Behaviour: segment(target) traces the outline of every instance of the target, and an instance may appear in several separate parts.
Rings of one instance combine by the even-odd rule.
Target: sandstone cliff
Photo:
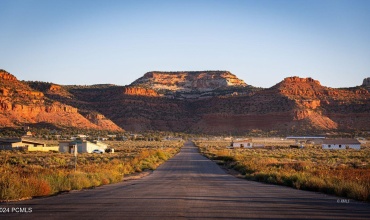
[[[113,123],[95,123],[95,120],[90,121],[79,113],[78,108],[65,104],[59,102],[46,97],[44,93],[33,89],[26,83],[18,81],[16,77],[1,69],[0,74],[0,126],[21,126],[25,124],[31,124],[46,123],[53,124],[60,127],[72,127],[88,129],[121,130],[123,130]],[[64,90],[61,86],[53,84],[35,83],[39,85],[46,85],[45,90],[47,95],[54,94],[63,94],[70,98],[71,94]]]
[[[57,100],[65,98],[73,98],[73,95],[66,90],[63,86],[56,84],[52,83],[30,81],[26,82],[25,83],[33,89],[39,91],[40,91],[46,95],[46,96],[55,100]]]
[[[158,91],[160,90],[179,91],[184,92],[199,91],[204,92],[222,88],[235,87],[239,86],[244,88],[247,84],[242,80],[239,79],[234,75],[227,71],[207,71],[185,72],[154,72],[148,72],[142,77],[132,83],[131,85],[139,85],[145,87],[151,88]]]
[[[312,127],[316,129],[329,130],[341,129],[343,130],[351,128],[366,129],[366,123],[370,123],[369,115],[370,105],[369,101],[370,95],[368,91],[360,87],[357,87],[345,89],[335,89],[323,86],[317,81],[310,78],[288,77],[272,88],[279,90],[278,91],[283,95],[295,102],[296,106],[294,111],[295,115],[294,120],[303,120],[306,124],[306,127]]]

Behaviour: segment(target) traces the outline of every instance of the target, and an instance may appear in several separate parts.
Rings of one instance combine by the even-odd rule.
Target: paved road
[[[56,196],[31,200],[8,204],[0,204],[0,207],[20,208],[18,207],[32,208],[32,213],[11,213],[5,214],[0,212],[0,219],[6,219],[14,217],[14,219],[149,219],[259,219],[370,219],[370,204],[351,201],[347,203],[337,203],[337,197],[329,196],[318,193],[302,191],[280,186],[271,185],[239,179],[227,174],[214,163],[199,154],[197,149],[189,141],[183,148],[180,153],[160,167],[150,175],[141,179],[104,186],[93,189],[73,192]]]

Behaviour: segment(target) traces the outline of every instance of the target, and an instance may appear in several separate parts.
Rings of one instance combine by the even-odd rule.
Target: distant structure
[[[247,139],[243,140],[236,140],[231,143],[231,147],[234,148],[252,148],[253,146],[252,139]]]
[[[361,143],[356,139],[325,139],[324,141],[323,139],[322,149],[334,149],[338,150],[353,149],[360,150],[361,146],[360,148]]]
[[[25,135],[22,137],[32,137],[33,136],[31,131],[27,131]]]
[[[21,138],[4,138],[0,139],[0,150],[14,150],[33,151],[57,151],[59,147],[47,147],[45,143],[40,141],[27,139],[23,137]]]
[[[59,151],[62,152],[68,152],[73,153],[74,146],[77,146],[77,152],[80,153],[92,153],[93,150],[97,150],[96,149],[105,151],[107,149],[108,145],[103,143],[99,141],[91,142],[84,140],[77,140],[73,141],[63,141],[59,142]]]

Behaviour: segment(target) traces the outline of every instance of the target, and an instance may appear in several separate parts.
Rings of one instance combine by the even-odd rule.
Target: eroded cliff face
[[[242,80],[238,79],[235,75],[227,71],[201,71],[197,72],[148,72],[142,77],[132,83],[131,85],[139,85],[145,87],[151,88],[155,90],[167,90],[175,92],[177,91],[184,92],[199,91],[204,92],[222,88],[241,86],[242,87],[246,86],[246,83]]]
[[[18,81],[16,77],[3,70],[0,74],[0,126],[20,126],[24,124],[41,123],[50,123],[58,126],[67,127],[74,127],[88,129],[121,130],[123,130],[112,122],[106,122],[106,120],[102,123],[93,119],[91,121],[80,114],[78,108],[52,100],[46,96],[43,92],[33,90],[25,83]],[[44,85],[46,94],[59,94],[66,93],[61,86],[53,84],[47,84],[37,83],[37,85]]]
[[[38,82],[26,82],[26,84],[34,90],[40,91],[47,97],[54,100],[59,100],[65,98],[73,98],[73,95],[66,90],[63,86],[56,84],[52,83],[48,83],[42,82],[36,81]]]
[[[356,127],[359,129],[366,129],[364,122],[370,122],[369,118],[370,114],[370,105],[369,101],[370,95],[366,89],[359,87],[344,89],[335,89],[323,86],[316,80],[310,78],[288,77],[273,87],[289,99],[295,101],[296,105],[294,112],[294,120],[305,122],[307,127],[324,130],[347,129]]]

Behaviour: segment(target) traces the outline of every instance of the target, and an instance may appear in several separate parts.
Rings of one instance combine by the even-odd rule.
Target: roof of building
[[[233,143],[239,143],[252,142],[252,139],[246,139],[242,140],[234,140]]]
[[[23,140],[20,138],[0,138],[0,142],[5,143],[13,143],[20,142]]]
[[[22,143],[36,144],[41,145],[45,145],[45,143],[43,142],[31,140],[22,140]]]
[[[46,143],[36,140],[29,139],[19,138],[2,138],[1,137],[0,142],[5,143],[15,143],[20,142],[25,143],[29,143],[42,145]]]
[[[362,144],[356,139],[324,139],[323,142],[323,144]]]
[[[286,139],[323,139],[326,137],[320,136],[290,136],[286,137]]]

